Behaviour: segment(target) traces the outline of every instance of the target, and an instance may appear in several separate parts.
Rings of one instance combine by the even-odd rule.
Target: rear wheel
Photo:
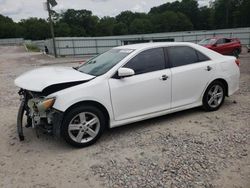
[[[94,144],[98,139],[100,137],[104,130],[105,124],[105,117],[102,112],[102,111],[97,108],[93,106],[76,106],[78,107],[74,108],[67,113],[64,119],[62,126],[61,133],[66,142],[76,147],[85,147]]]
[[[223,103],[225,98],[226,92],[225,87],[223,83],[219,81],[215,81],[210,84],[205,92],[205,93],[203,97],[203,106],[205,110],[209,111],[213,111],[218,110]]]
[[[237,58],[239,58],[240,51],[238,50],[240,49],[235,49],[232,53],[232,55],[236,57]]]

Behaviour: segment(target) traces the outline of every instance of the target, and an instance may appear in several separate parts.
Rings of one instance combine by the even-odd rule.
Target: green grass
[[[40,52],[40,50],[36,45],[32,44],[25,44],[28,50],[28,51],[35,52]]]

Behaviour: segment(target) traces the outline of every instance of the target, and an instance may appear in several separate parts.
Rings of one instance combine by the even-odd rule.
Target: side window
[[[225,39],[223,38],[219,39],[218,39],[216,43],[217,44],[224,44],[225,43]]]
[[[193,48],[185,46],[177,46],[173,47],[168,47],[167,49],[168,53],[168,57],[173,67],[176,67],[190,64],[194,63],[199,62],[199,60],[197,56],[196,50],[193,49]]]
[[[210,58],[209,58],[205,55],[202,53],[198,51],[196,51],[197,53],[198,58],[199,62],[206,61],[210,60]]]
[[[225,43],[229,43],[233,41],[230,39],[225,39]]]
[[[144,51],[139,54],[129,61],[124,67],[133,69],[135,72],[135,74],[140,74],[165,69],[165,60],[163,48],[155,48],[157,49],[152,49]]]

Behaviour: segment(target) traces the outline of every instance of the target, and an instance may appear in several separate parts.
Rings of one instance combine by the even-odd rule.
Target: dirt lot
[[[0,159],[0,187],[87,187],[178,187],[187,187],[250,188],[250,182],[250,61],[250,54],[244,53],[240,56],[241,64],[241,71],[240,90],[234,95],[226,99],[225,103],[219,111],[207,113],[199,108],[189,110],[129,125],[106,131],[100,140],[93,146],[82,149],[75,149],[65,144],[62,140],[53,138],[47,135],[40,134],[38,138],[33,130],[25,129],[26,140],[21,142],[17,139],[16,130],[16,116],[19,103],[19,98],[17,94],[18,89],[14,86],[13,82],[16,77],[26,71],[40,66],[51,65],[61,65],[72,66],[78,63],[64,63],[68,62],[81,61],[81,59],[74,59],[70,58],[56,59],[37,53],[26,53],[23,47],[0,47]]]

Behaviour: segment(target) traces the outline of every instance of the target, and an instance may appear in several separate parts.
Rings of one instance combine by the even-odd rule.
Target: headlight
[[[53,106],[56,99],[57,98],[32,98],[34,99],[30,99],[28,102],[28,105],[30,109],[32,109],[36,112],[43,112],[47,110]]]
[[[42,100],[37,104],[38,111],[45,111],[52,107],[55,101],[55,98],[46,98]]]

